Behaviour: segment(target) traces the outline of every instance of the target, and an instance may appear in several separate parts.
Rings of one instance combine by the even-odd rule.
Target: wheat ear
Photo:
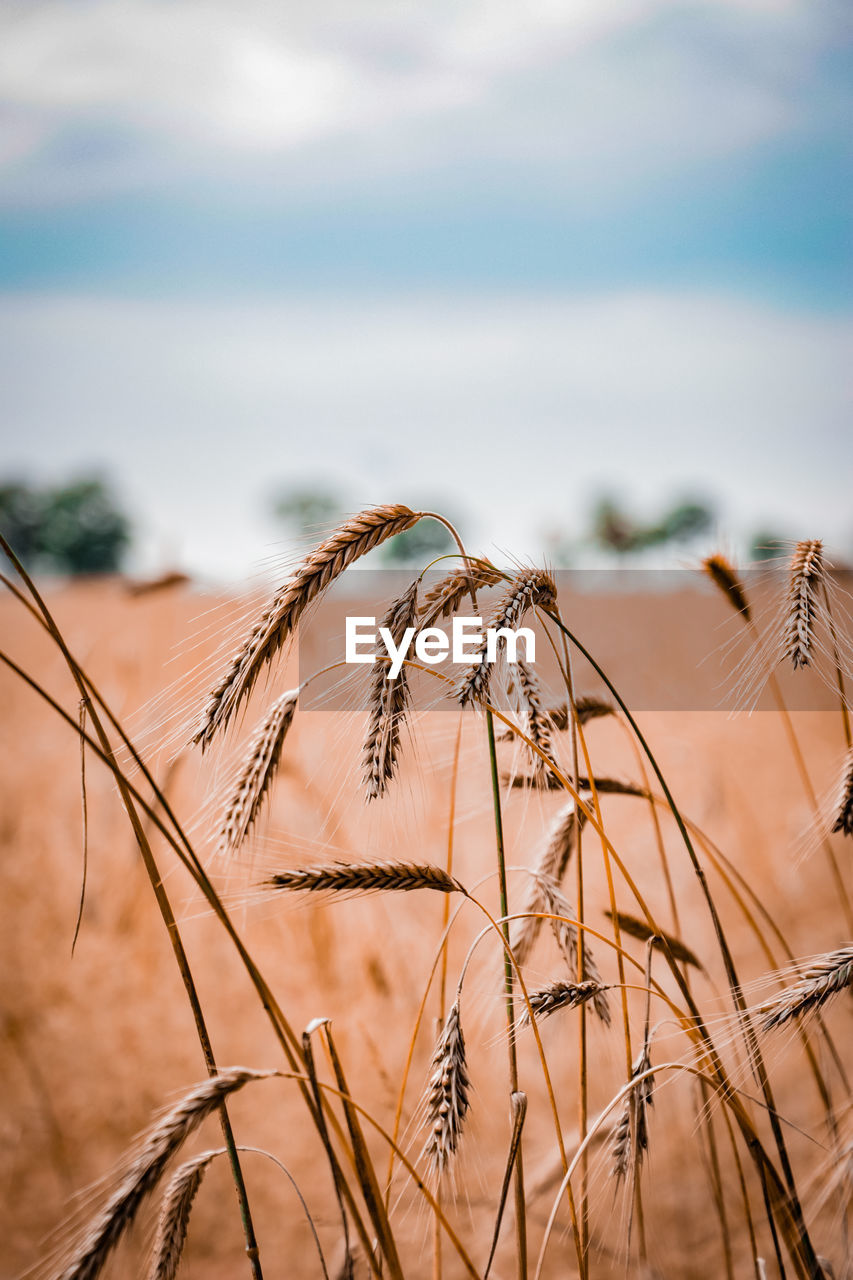
[[[185,1243],[192,1207],[208,1166],[215,1157],[221,1153],[222,1149],[207,1151],[180,1166],[171,1179],[165,1190],[161,1204],[152,1256],[149,1280],[173,1280],[177,1273]]]
[[[552,577],[544,571],[534,569],[522,572],[514,579],[487,624],[487,630],[516,629],[530,607],[551,608],[556,600],[556,588]],[[486,662],[487,640],[485,636],[481,646],[473,660],[472,670],[460,683],[455,693],[462,706],[474,701],[486,701],[487,697],[493,664]]]
[[[647,1039],[640,1054],[632,1066],[631,1086],[627,1092],[619,1120],[614,1131],[612,1155],[612,1174],[618,1181],[629,1175],[634,1179],[641,1168],[644,1155],[649,1146],[648,1129],[648,1107],[653,1105],[653,1076],[649,1075],[640,1080],[636,1079],[651,1069],[650,1047]]]
[[[501,579],[501,574],[489,561],[471,561],[468,568],[451,573],[440,580],[424,594],[420,611],[419,622],[422,629],[432,626],[455,613],[466,596],[469,596],[472,588],[476,590],[494,585]]]
[[[582,695],[575,700],[575,709],[578,725],[583,726],[592,720],[615,714],[615,710],[611,701],[592,695]],[[555,729],[560,732],[565,731],[569,725],[568,703],[566,701],[549,708],[548,715]]]
[[[280,763],[284,741],[294,718],[299,692],[298,688],[287,692],[274,703],[250,742],[243,765],[226,805],[221,827],[218,849],[220,853],[236,851],[245,840],[257,819],[270,790]]]
[[[517,692],[526,723],[527,735],[535,746],[546,756],[550,757],[552,753],[552,727],[542,699],[540,684],[530,664],[519,658],[512,669],[513,684]],[[546,763],[536,751],[529,748],[535,773],[541,776],[547,768]]]
[[[825,573],[822,542],[818,540],[806,540],[797,544],[791,563],[784,634],[784,656],[790,659],[794,668],[809,666],[813,655],[814,624],[818,602],[818,592],[824,581]]]
[[[578,983],[578,928],[574,911],[556,881],[544,876],[540,878],[540,889],[544,911],[551,915],[550,924],[558,947],[567,965],[574,983]],[[583,946],[583,965],[584,977],[590,979],[596,989],[591,993],[596,1014],[605,1025],[610,1025],[610,1011],[608,998],[602,977],[591,949],[584,937]]]
[[[536,1018],[544,1018],[562,1009],[573,1009],[597,997],[603,990],[600,984],[593,980],[585,980],[581,983],[571,983],[558,980],[541,989],[529,993],[530,1011],[526,1006],[519,1019],[519,1026],[529,1025],[531,1009]]]
[[[531,872],[529,889],[519,918],[511,923],[510,945],[517,964],[521,966],[527,962],[539,932],[542,922],[537,913],[543,913],[547,911],[543,895],[543,883],[549,881],[560,884],[576,844],[578,826],[574,802],[570,802],[557,815],[551,827],[536,866]],[[581,826],[585,815],[581,815]]]
[[[766,1031],[784,1024],[794,1018],[820,1008],[841,991],[853,985],[853,944],[817,958],[803,972],[798,982],[785,990],[761,1008],[762,1028]]]
[[[424,1152],[433,1176],[440,1177],[457,1149],[465,1117],[469,1108],[469,1082],[464,1037],[460,1019],[459,994],[448,1013],[433,1054],[426,1106],[426,1122],[430,1129]]]
[[[397,768],[402,726],[408,702],[408,677],[405,662],[395,679],[390,679],[388,663],[377,661],[372,668],[368,728],[363,754],[364,778],[367,799],[372,800],[383,795]],[[395,645],[399,648],[406,630],[416,625],[418,617],[418,580],[415,580],[401,597],[391,605],[381,624],[391,633]]]
[[[615,915],[621,932],[644,942],[650,942],[653,947],[659,950],[666,944],[674,959],[703,971],[703,967],[696,955],[681,941],[674,936],[661,930],[654,932],[646,922],[626,913],[619,911]],[[613,921],[613,915],[609,910],[604,914]]]
[[[268,1078],[277,1073],[238,1067],[223,1070],[198,1085],[183,1097],[178,1104],[142,1136],[132,1153],[129,1164],[122,1172],[118,1186],[102,1211],[89,1226],[74,1256],[61,1273],[59,1280],[94,1280],[103,1267],[109,1254],[132,1223],[144,1199],[155,1189],[168,1163],[187,1138],[224,1099],[253,1080]]]
[[[276,890],[353,893],[379,891],[407,891],[427,889],[445,893],[459,892],[467,896],[467,892],[462,884],[439,867],[428,864],[384,861],[380,862],[347,863],[337,862],[310,867],[283,871],[274,875],[264,883],[266,887]]]
[[[287,583],[279,589],[254,626],[250,634],[231,662],[223,677],[211,694],[193,742],[206,747],[219,730],[225,727],[250,693],[259,675],[278,653],[294,630],[307,607],[353,562],[391,537],[411,527],[421,516],[399,503],[367,509],[343,524],[311,553]]]
[[[703,559],[702,566],[704,570],[721,592],[725,594],[733,608],[742,615],[746,622],[751,621],[751,612],[745,591],[736,571],[727,558],[718,553]]]
[[[650,796],[648,790],[636,784],[604,776],[596,776],[594,780],[596,791],[602,794],[621,795],[646,799]],[[558,776],[550,772],[542,778],[518,774],[503,779],[505,783],[514,789],[540,787],[544,784],[545,789],[551,791],[565,791],[565,786]],[[578,779],[578,790],[591,791],[590,779],[582,775]]]

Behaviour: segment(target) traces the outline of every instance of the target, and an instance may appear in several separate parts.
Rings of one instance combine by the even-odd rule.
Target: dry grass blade
[[[527,962],[540,929],[542,922],[537,913],[547,912],[547,908],[543,894],[543,884],[550,881],[559,886],[576,844],[577,826],[574,802],[570,802],[557,816],[551,828],[536,867],[531,874],[530,887],[521,912],[522,918],[512,922],[510,937],[510,943],[516,962],[520,966]]]
[[[549,1016],[561,1009],[575,1008],[601,995],[604,989],[598,981],[588,979],[580,983],[574,982],[556,981],[541,989],[529,994],[530,1007],[535,1017],[540,1018]],[[525,1008],[519,1019],[519,1025],[529,1025],[531,1011]]]
[[[279,872],[263,883],[266,887],[276,890],[355,893],[377,891],[408,891],[424,889],[447,893],[458,892],[467,895],[465,887],[441,868],[433,865],[385,861],[381,862],[349,863],[338,862]]]
[[[849,750],[846,758],[838,795],[834,810],[834,821],[831,829],[833,833],[841,833],[849,836],[853,834],[853,750]]]
[[[403,504],[374,507],[362,512],[342,525],[310,554],[292,577],[275,595],[256,623],[247,639],[234,657],[220,682],[212,692],[193,742],[206,747],[219,729],[224,728],[250,693],[260,673],[274,658],[293,632],[306,608],[353,562],[391,537],[411,527],[421,517]]]
[[[112,1250],[133,1221],[143,1201],[156,1187],[168,1163],[191,1133],[230,1095],[252,1081],[271,1077],[275,1072],[236,1067],[221,1071],[198,1085],[140,1139],[120,1177],[118,1185],[103,1210],[90,1225],[72,1259],[60,1273],[60,1280],[93,1280],[99,1274]]]
[[[280,764],[284,741],[292,723],[300,690],[293,688],[275,702],[250,742],[244,763],[225,809],[218,848],[220,852],[234,852],[241,846],[258,817]]]
[[[612,1174],[618,1180],[630,1175],[634,1179],[641,1167],[644,1154],[648,1148],[648,1107],[653,1104],[653,1076],[648,1076],[632,1084],[627,1094],[614,1134],[612,1154],[613,1163]],[[632,1082],[650,1069],[650,1049],[647,1041],[632,1068]]]
[[[552,916],[550,923],[558,947],[566,962],[573,981],[578,983],[578,927],[573,909],[555,882],[546,877],[542,877],[541,891],[544,910]],[[584,977],[590,979],[597,988],[592,994],[595,1012],[602,1022],[609,1027],[610,1021],[609,1003],[603,980],[590,947],[584,939],[583,946],[583,961]]]
[[[612,703],[606,699],[591,695],[585,695],[576,699],[575,708],[578,725],[585,726],[589,721],[616,714]],[[564,702],[549,709],[548,714],[554,728],[561,732],[566,730],[569,725],[568,703]]]
[[[469,1107],[469,1091],[470,1083],[467,1070],[465,1043],[460,1018],[459,1000],[458,995],[447,1016],[433,1055],[426,1107],[427,1119],[430,1129],[424,1152],[433,1174],[440,1178],[457,1149],[461,1135],[463,1123]]]
[[[596,791],[602,794],[621,795],[646,799],[650,796],[648,790],[636,784],[604,776],[600,777],[596,776],[594,780]],[[539,787],[543,782],[536,776],[514,775],[510,778],[504,777],[504,785],[510,785],[513,789]],[[545,775],[544,784],[547,790],[565,790],[563,783],[551,772]],[[580,791],[591,791],[590,779],[581,775],[578,779],[578,786]]]
[[[377,661],[372,668],[368,728],[363,754],[365,787],[367,799],[372,800],[383,795],[396,770],[402,725],[408,702],[408,674],[404,663],[395,679],[390,679],[388,663]],[[416,625],[418,618],[418,580],[415,580],[401,597],[392,604],[381,623],[391,634],[395,645],[399,648],[406,630]]]
[[[818,592],[824,582],[825,572],[822,542],[818,540],[807,540],[798,543],[791,562],[784,635],[784,656],[790,659],[794,668],[809,666],[813,653],[813,631],[818,602]]]
[[[694,953],[682,942],[674,936],[661,930],[655,933],[646,922],[621,911],[615,914],[621,932],[642,941],[647,942],[651,940],[652,946],[660,950],[665,943],[675,959],[703,971],[703,966]],[[605,911],[606,916],[613,921],[613,914],[609,911]]]
[[[551,724],[542,700],[539,682],[530,664],[519,658],[512,669],[512,683],[517,693],[525,721],[527,735],[538,749],[546,756],[551,756],[552,750]],[[545,763],[537,753],[529,749],[536,774],[541,776],[546,769]]]
[[[721,554],[714,554],[703,560],[702,567],[714,583],[726,596],[734,609],[743,616],[745,621],[749,621],[751,617],[750,607],[742,584],[733,565]]]
[[[530,607],[551,608],[556,601],[556,588],[552,577],[544,571],[535,569],[522,572],[513,581],[488,622],[486,630],[516,629]],[[461,682],[456,691],[459,702],[464,706],[473,701],[486,701],[494,663],[485,662],[487,643],[485,637],[471,671]]]
[[[158,1221],[149,1280],[175,1280],[186,1239],[191,1210],[208,1165],[221,1151],[211,1150],[181,1165],[170,1181],[163,1196]]]
[[[419,617],[420,628],[427,628],[454,614],[466,596],[470,596],[471,586],[476,590],[494,585],[501,580],[501,573],[487,561],[473,561],[467,569],[451,573],[439,581],[424,594]]]
[[[785,990],[771,1002],[767,1003],[760,1009],[762,1029],[766,1031],[784,1024],[792,1019],[820,1008],[841,991],[853,985],[853,944],[829,953],[811,963],[803,972],[798,982]]]

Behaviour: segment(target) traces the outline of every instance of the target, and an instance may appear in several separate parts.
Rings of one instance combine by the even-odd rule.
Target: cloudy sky
[[[240,574],[280,536],[266,509],[276,487],[318,480],[339,490],[349,505],[447,495],[477,538],[535,556],[550,529],[580,530],[593,497],[606,489],[648,514],[673,495],[704,492],[718,502],[721,532],[734,541],[760,526],[819,536],[853,552],[853,433],[849,430],[851,341],[851,60],[853,13],[847,4],[805,0],[511,0],[312,0],[60,0],[6,0],[0,11],[0,390],[3,473],[53,480],[95,468],[112,477],[132,509],[140,535],[140,563],[152,568],[176,560],[207,574]]]

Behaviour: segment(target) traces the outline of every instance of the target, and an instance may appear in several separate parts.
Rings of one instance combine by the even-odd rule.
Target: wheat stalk
[[[735,611],[741,614],[746,622],[751,621],[751,612],[745,591],[736,571],[729,561],[721,554],[717,553],[704,559],[701,566],[717,587],[725,594]]]
[[[547,1017],[561,1009],[575,1008],[590,1000],[594,1000],[603,993],[604,988],[595,980],[589,979],[579,983],[575,982],[555,981],[546,987],[528,994],[530,1009],[525,1008],[519,1019],[519,1026],[529,1025],[531,1012],[538,1018]]]
[[[207,1151],[180,1166],[171,1179],[164,1193],[160,1209],[148,1280],[173,1280],[177,1273],[185,1243],[192,1207],[207,1168],[213,1159],[221,1153],[221,1149]]]
[[[280,763],[284,741],[292,723],[299,694],[298,688],[287,692],[274,703],[250,742],[243,765],[226,805],[222,821],[218,849],[220,853],[237,851],[256,821],[270,789]]]
[[[223,1070],[198,1085],[183,1097],[178,1104],[142,1136],[136,1147],[116,1189],[102,1211],[89,1226],[74,1256],[61,1273],[59,1280],[94,1280],[103,1267],[109,1254],[133,1221],[143,1201],[156,1187],[168,1163],[191,1133],[230,1095],[251,1081],[271,1077],[275,1072],[235,1067]]]
[[[372,800],[383,795],[396,770],[402,725],[408,702],[408,682],[407,669],[404,663],[395,679],[390,678],[388,665],[384,662],[376,662],[372,668],[369,704],[369,724],[363,753],[364,779],[367,800]],[[396,647],[400,645],[406,630],[416,624],[418,619],[418,580],[415,580],[401,597],[391,605],[381,624],[390,631]]]
[[[762,1029],[766,1031],[784,1024],[794,1018],[821,1007],[841,991],[853,985],[853,945],[848,945],[840,949],[826,954],[813,961],[803,972],[798,982],[785,990],[759,1010],[762,1020]]]
[[[818,601],[818,591],[824,581],[825,573],[822,542],[818,540],[805,540],[797,544],[790,566],[790,576],[787,600],[787,612],[784,629],[784,656],[790,658],[794,669],[810,665],[813,648],[813,630]]]
[[[831,829],[833,833],[842,833],[846,835],[853,835],[853,748],[847,754],[840,784],[839,791],[834,811],[834,821]]]
[[[464,886],[441,868],[433,865],[385,861],[377,862],[347,863],[339,862],[283,871],[274,875],[263,884],[267,887],[276,890],[331,892],[411,891],[423,888],[445,893],[459,892],[467,896]]]
[[[620,931],[641,941],[648,942],[656,949],[662,950],[665,944],[675,959],[703,971],[703,966],[697,957],[684,943],[674,936],[662,930],[654,931],[646,922],[626,913],[617,910],[616,917]],[[609,910],[604,913],[609,919],[614,920],[613,913]]]
[[[512,922],[510,946],[517,964],[521,966],[527,962],[542,923],[539,914],[547,911],[543,894],[543,884],[550,881],[558,885],[561,881],[576,844],[578,825],[574,803],[570,802],[557,815],[548,834],[536,867],[531,873],[530,886],[519,919]],[[581,816],[579,825],[583,825],[584,815]]]
[[[402,504],[369,508],[342,525],[310,554],[288,582],[281,587],[254,626],[249,636],[234,657],[220,682],[211,693],[193,742],[204,747],[210,743],[218,730],[224,728],[250,693],[260,673],[275,657],[294,630],[306,608],[353,562],[391,537],[411,527],[421,516]]]
[[[455,613],[464,598],[474,590],[491,586],[501,580],[501,574],[490,562],[477,560],[472,562],[466,569],[454,572],[442,578],[424,594],[420,612],[419,622],[422,629],[430,627]]]
[[[551,608],[556,600],[556,587],[551,576],[542,570],[532,569],[520,573],[512,582],[487,624],[487,629],[517,628],[528,609],[534,607]],[[459,684],[455,694],[463,707],[472,701],[486,701],[494,663],[485,662],[487,643],[485,635],[478,652],[472,660],[472,669]]]
[[[459,994],[449,1011],[433,1054],[426,1106],[426,1122],[430,1129],[424,1152],[433,1175],[440,1178],[457,1149],[461,1135],[463,1123],[469,1107],[469,1082],[464,1037],[460,1019]]]

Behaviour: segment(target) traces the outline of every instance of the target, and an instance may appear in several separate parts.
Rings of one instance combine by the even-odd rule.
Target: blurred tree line
[[[103,480],[87,476],[64,485],[39,487],[18,480],[0,484],[0,531],[27,568],[72,575],[109,573],[119,570],[131,539],[130,521]]]

